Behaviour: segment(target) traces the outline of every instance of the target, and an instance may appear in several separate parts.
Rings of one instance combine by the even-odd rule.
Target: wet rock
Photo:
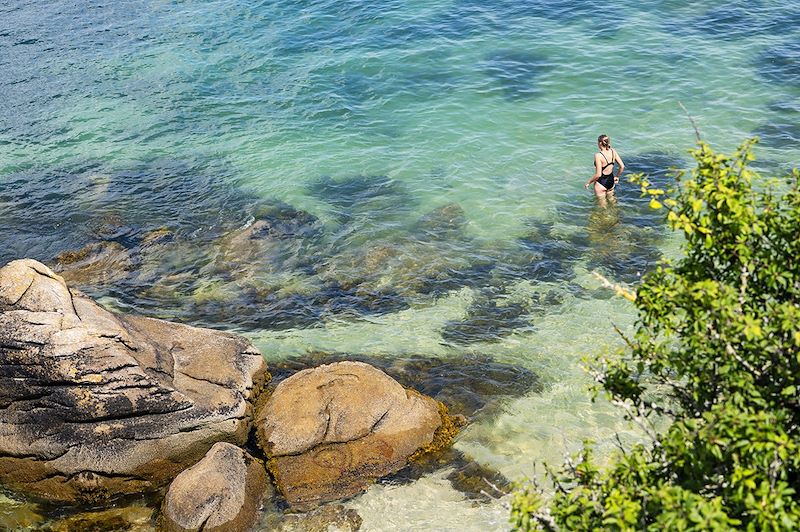
[[[166,227],[160,227],[160,228],[150,231],[145,232],[142,237],[140,245],[144,248],[148,248],[152,246],[166,244],[174,241],[175,235],[173,231]]]
[[[263,523],[267,529],[278,532],[328,532],[332,530],[339,532],[354,532],[360,529],[363,520],[354,509],[347,509],[341,505],[327,504],[306,513],[294,514],[289,514],[282,516],[270,515]]]
[[[98,511],[84,512],[60,519],[42,528],[46,532],[106,532],[110,531],[121,532],[150,532],[154,531],[155,509],[143,506],[130,506],[122,508],[114,508]]]
[[[200,462],[180,473],[171,483],[162,506],[161,527],[165,532],[205,531],[243,532],[251,529],[257,520],[262,501],[269,496],[272,489],[263,463],[236,446],[221,442],[215,444]]]
[[[103,295],[112,290],[123,293],[142,284],[150,285],[157,280],[167,265],[164,260],[163,251],[170,248],[174,241],[175,234],[165,226],[158,229],[140,234],[126,228],[124,233],[129,236],[90,243],[78,250],[63,251],[54,260],[53,269],[69,283],[93,294]]]
[[[541,391],[540,379],[533,372],[522,366],[497,362],[488,356],[471,356],[452,359],[443,359],[419,355],[387,358],[355,354],[317,352],[301,357],[293,358],[275,363],[271,368],[273,378],[271,385],[278,384],[289,376],[304,369],[338,361],[353,360],[363,362],[379,368],[403,385],[444,403],[453,414],[471,417],[490,412],[498,407],[505,399]]]
[[[0,408],[0,422],[6,429],[0,440],[0,478],[7,487],[59,501],[98,501],[118,495],[154,489],[164,485],[188,465],[197,462],[216,441],[244,442],[250,429],[251,399],[266,377],[264,359],[247,341],[235,335],[170,323],[165,321],[108,312],[78,292],[71,292],[61,278],[39,262],[19,259],[0,269]]]
[[[257,439],[269,458],[269,467],[280,491],[293,508],[311,508],[321,503],[349,497],[362,491],[373,481],[405,466],[412,457],[448,446],[457,430],[444,405],[413,390],[408,390],[379,370],[361,362],[339,362],[299,372],[281,382],[263,406],[259,408],[256,418]]]

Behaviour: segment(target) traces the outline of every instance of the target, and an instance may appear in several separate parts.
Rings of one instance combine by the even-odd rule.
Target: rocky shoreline
[[[35,260],[16,260],[0,268],[0,481],[3,489],[32,498],[72,505],[109,507],[108,519],[122,519],[112,508],[122,497],[146,493],[162,499],[160,515],[138,518],[156,522],[162,530],[250,530],[276,496],[292,512],[301,511],[321,523],[342,521],[355,530],[360,519],[341,508],[319,505],[355,496],[380,478],[405,468],[409,463],[448,448],[466,417],[450,414],[443,403],[403,386],[376,367],[357,361],[341,361],[300,370],[267,390],[270,375],[262,355],[246,340],[233,334],[107,311],[79,291],[69,288],[62,277]],[[246,445],[255,433],[258,446]]]

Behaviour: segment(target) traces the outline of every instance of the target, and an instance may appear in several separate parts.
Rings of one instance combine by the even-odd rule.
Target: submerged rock
[[[414,233],[400,237],[370,243],[364,246],[348,249],[329,258],[318,270],[321,279],[358,293],[371,294],[394,293],[408,300],[421,296],[438,296],[461,287],[482,285],[489,280],[496,263],[493,258],[475,253],[468,243],[453,226],[435,224],[429,219],[423,221]]]
[[[447,477],[454,489],[463,493],[467,498],[486,502],[503,496],[511,492],[513,487],[512,482],[499,472],[495,470],[468,459],[462,454],[459,460],[455,462],[453,471]]]
[[[80,285],[90,285],[95,286],[116,283],[127,277],[136,267],[135,259],[127,249],[117,242],[109,241],[105,241],[86,245],[79,250],[63,252],[56,257],[54,269],[68,282]]]
[[[412,224],[408,232],[379,239],[371,239],[362,245],[350,245],[341,250],[335,249],[316,269],[319,279],[327,285],[337,287],[352,294],[354,301],[363,301],[369,313],[378,314],[407,308],[414,299],[435,297],[465,286],[481,285],[489,280],[496,263],[492,257],[476,253],[472,244],[462,231],[466,221],[463,209],[455,202],[433,210]],[[353,308],[358,312],[366,313],[357,308]]]
[[[295,266],[303,259],[302,239],[316,236],[322,228],[316,217],[304,212],[294,210],[287,206],[270,210],[264,208],[259,213],[260,217],[245,227],[231,232],[221,238],[218,245],[219,249],[214,264],[216,270],[225,272],[235,279],[246,282],[262,272],[269,273]]]
[[[42,524],[45,520],[41,510],[36,503],[10,498],[0,491],[0,530],[8,531],[23,530],[31,530],[40,529]]]
[[[518,302],[509,301],[480,294],[468,309],[464,320],[447,322],[441,333],[443,339],[447,342],[461,345],[479,342],[496,342],[519,329],[528,329],[532,328],[530,319],[526,317],[530,310],[527,306]]]
[[[244,339],[231,334],[170,323],[161,320],[110,313],[79,293],[68,289],[63,279],[35,260],[17,260],[0,269],[0,424],[4,427],[0,442],[0,480],[7,487],[59,501],[95,501],[161,487],[187,466],[197,462],[216,441],[245,442],[250,426],[251,400],[264,381],[266,368],[262,356]]]
[[[662,256],[660,249],[656,245],[656,234],[651,230],[619,225],[606,231],[595,231],[589,234],[592,247],[589,253],[587,267],[591,270],[598,270],[617,282],[634,283],[639,281],[644,274],[653,269]]]
[[[83,512],[57,520],[42,528],[46,532],[106,532],[110,531],[121,532],[150,532],[154,531],[155,509],[144,506],[137,505],[121,508],[114,508],[97,511]]]
[[[280,491],[294,509],[312,508],[321,503],[353,496],[363,490],[372,482],[405,466],[412,457],[444,447],[449,444],[457,430],[444,405],[415,391],[406,389],[378,369],[359,362],[339,362],[299,372],[280,383],[256,416],[257,439],[269,458],[269,467]]]
[[[570,280],[575,277],[574,267],[586,251],[585,238],[580,234],[574,233],[566,235],[557,234],[552,223],[538,222],[531,222],[529,230],[516,241],[516,247],[505,255],[504,265],[501,272],[513,280],[521,278],[544,282],[561,282]]]
[[[214,445],[200,462],[179,474],[170,485],[163,503],[160,528],[165,532],[203,531],[208,532],[244,532],[251,529],[256,522],[262,501],[270,496],[271,486],[263,463],[236,446],[221,442]]]
[[[327,289],[312,274],[318,237],[322,235],[322,225],[316,217],[282,202],[270,201],[242,207],[242,211],[209,227],[175,229],[164,227],[148,230],[136,223],[137,217],[131,216],[132,227],[125,225],[121,215],[115,215],[95,236],[101,240],[87,244],[82,248],[63,252],[54,259],[53,268],[67,280],[93,296],[113,295],[122,302],[150,314],[173,317],[201,325],[224,323],[257,327],[273,321],[280,327],[315,324],[320,316],[305,298]],[[291,313],[281,311],[282,306],[290,307]],[[249,221],[241,218],[250,215]]]
[[[445,477],[454,489],[462,493],[465,498],[478,502],[488,502],[508,494],[513,490],[513,483],[500,472],[477,462],[455,448],[450,447],[416,460],[408,467],[381,481],[388,484],[401,484],[414,481],[435,471],[445,468],[449,470]]]
[[[297,514],[288,514],[283,516],[269,515],[263,524],[265,528],[274,532],[354,532],[360,529],[362,522],[360,515],[354,509],[347,509],[341,505],[327,504],[308,512]]]
[[[466,216],[462,207],[457,203],[450,203],[435,209],[423,216],[415,226],[415,231],[430,239],[447,239],[462,238],[461,232],[466,223]]]
[[[790,118],[779,118],[761,125],[752,134],[758,136],[762,144],[767,146],[785,149],[796,147],[800,141],[800,125],[795,121],[797,118],[795,115],[794,120]]]
[[[391,219],[406,213],[412,201],[411,195],[401,183],[387,176],[379,175],[369,176],[357,175],[342,179],[334,179],[330,177],[324,177],[311,184],[308,189],[311,194],[331,205],[340,221],[344,223],[367,221],[374,225],[376,219]]]

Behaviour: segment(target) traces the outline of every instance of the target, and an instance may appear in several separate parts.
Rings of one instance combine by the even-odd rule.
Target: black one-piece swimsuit
[[[603,156],[607,164],[602,167],[601,171],[601,175],[597,181],[599,183],[608,190],[614,189],[613,167],[614,167],[613,157],[610,163],[601,150],[600,154]],[[607,174],[604,173],[606,168],[612,167],[611,173]],[[613,156],[613,149],[612,151],[612,158]]]

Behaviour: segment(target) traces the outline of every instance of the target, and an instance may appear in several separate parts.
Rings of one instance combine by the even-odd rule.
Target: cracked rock
[[[282,494],[294,509],[310,509],[321,503],[351,496],[363,490],[376,479],[401,469],[415,455],[436,450],[450,443],[456,431],[455,425],[442,404],[417,392],[403,388],[399,383],[381,371],[365,363],[346,361],[301,371],[281,382],[256,415],[257,438],[269,459],[268,465]]]
[[[152,490],[165,485],[184,468],[197,462],[218,441],[242,444],[249,433],[253,394],[262,387],[267,372],[262,356],[248,341],[231,334],[107,311],[79,292],[69,290],[62,278],[34,260],[16,260],[0,269],[0,482],[5,487],[60,501],[101,501],[120,494]]]

